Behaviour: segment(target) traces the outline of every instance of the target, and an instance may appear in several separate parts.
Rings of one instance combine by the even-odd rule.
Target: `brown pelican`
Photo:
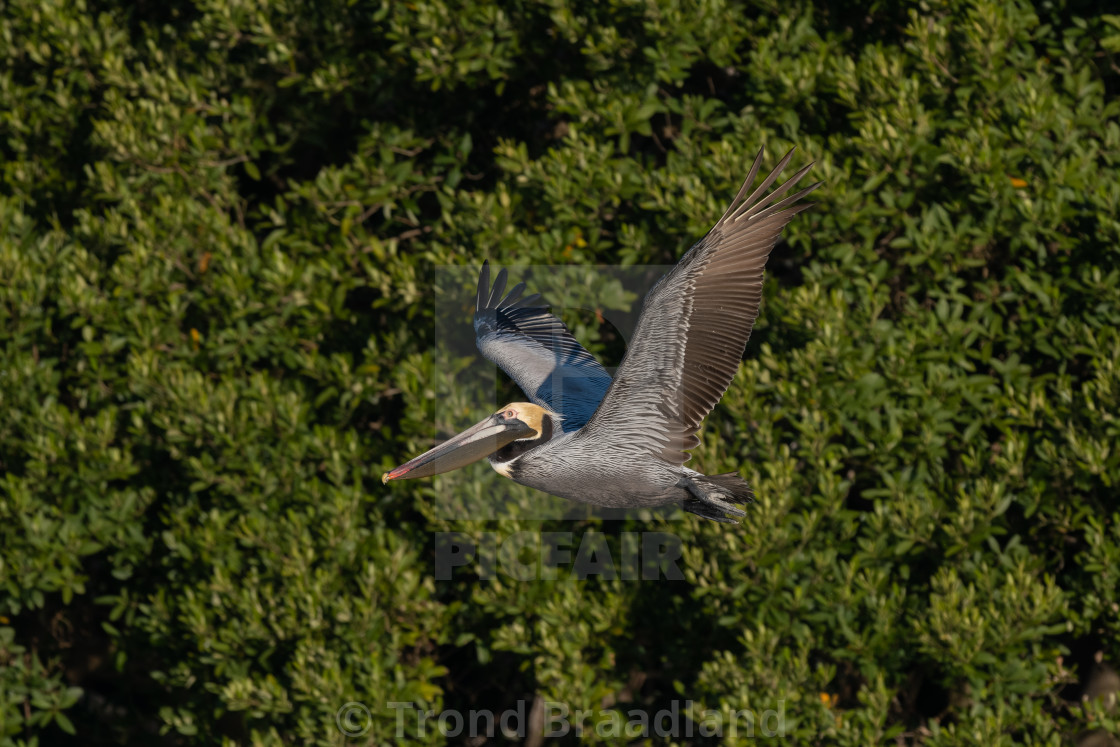
[[[495,471],[519,483],[574,501],[612,507],[642,507],[678,503],[687,511],[724,523],[746,514],[740,506],[754,499],[749,485],[736,473],[705,475],[683,466],[699,441],[696,434],[703,419],[727,391],[739,364],[759,309],[765,263],[787,222],[812,204],[800,202],[819,182],[785,197],[813,166],[810,162],[774,191],[766,194],[792,157],[792,149],[749,196],[763,159],[760,150],[739,193],[719,221],[647,294],[633,339],[613,379],[535,295],[523,298],[523,282],[504,295],[507,271],[501,270],[491,288],[488,263],[482,264],[474,323],[479,352],[503,369],[532,401],[508,404],[461,434],[383,475],[383,480],[426,477],[457,469],[487,456]]]

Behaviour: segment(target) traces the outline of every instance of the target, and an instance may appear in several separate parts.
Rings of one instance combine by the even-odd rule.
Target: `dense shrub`
[[[436,729],[397,735],[392,700],[431,710],[506,709],[539,697],[575,708],[656,711],[681,698],[718,711],[781,709],[786,738],[801,743],[1062,743],[1118,722],[1102,703],[1080,701],[1096,656],[1120,660],[1120,448],[1120,18],[1074,2],[762,3],[701,2],[327,3],[297,2],[71,3],[16,0],[3,5],[0,86],[0,743],[83,743],[346,743],[335,716],[347,701],[369,706],[371,729],[353,743],[444,742]],[[693,462],[709,473],[738,468],[760,496],[741,526],[673,519],[563,522],[452,520],[434,507],[440,485],[485,498],[501,481],[482,465],[447,481],[381,486],[379,474],[485,410],[493,395],[450,378],[480,363],[468,350],[451,370],[433,364],[435,269],[452,264],[670,264],[715,221],[762,145],[773,159],[794,145],[826,184],[773,257],[762,315],[733,388],[707,423]],[[685,581],[434,579],[435,532],[601,531],[611,540],[652,527],[683,539]],[[610,334],[585,317],[569,321],[596,352],[610,353]],[[436,393],[448,391],[456,422],[436,422]],[[522,503],[540,496],[509,487]]]

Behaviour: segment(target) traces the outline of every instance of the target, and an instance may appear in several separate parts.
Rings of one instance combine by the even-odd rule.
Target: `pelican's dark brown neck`
[[[553,427],[552,418],[546,414],[541,417],[541,435],[533,439],[524,439],[513,441],[500,449],[490,456],[491,463],[496,465],[507,463],[538,446],[550,440],[553,434]]]

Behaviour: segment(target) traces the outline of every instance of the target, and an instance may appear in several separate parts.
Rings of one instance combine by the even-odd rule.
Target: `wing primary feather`
[[[723,215],[717,223],[717,225],[728,219],[728,216],[734,212],[745,194],[756,178],[763,159],[764,149],[761,147],[756,156],[748,175],[744,181],[739,191]]]
[[[489,279],[490,276],[488,260],[484,260],[483,265],[480,272],[477,290],[476,305],[476,309],[480,309],[488,307],[489,292],[490,288]]]
[[[514,306],[526,287],[524,282],[520,282],[515,285],[501,302],[501,306]]]
[[[535,293],[520,300],[516,303],[515,308],[526,308],[532,306],[541,300],[540,294]]]
[[[507,272],[504,267],[499,271],[490,294],[490,301],[489,305],[493,306],[498,305],[499,300],[502,299],[502,295],[504,291],[507,279]]]

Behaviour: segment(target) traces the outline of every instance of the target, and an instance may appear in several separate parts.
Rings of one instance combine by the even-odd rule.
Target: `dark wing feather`
[[[782,230],[794,216],[812,205],[798,202],[817,187],[818,183],[782,199],[812,167],[807,165],[769,195],[765,194],[791,159],[792,149],[754,191],[745,197],[761,166],[762,152],[758,154],[743,187],[720,220],[647,295],[635,334],[605,398],[579,437],[593,438],[603,443],[622,443],[649,450],[671,463],[682,464],[691,457],[685,452],[700,443],[696,435],[701,422],[725,393],[739,365],[759,309],[765,263]]]
[[[481,353],[508,374],[533,402],[562,415],[561,426],[565,432],[577,430],[591,417],[610,385],[611,377],[595,358],[574,339],[562,321],[550,313],[547,306],[538,305],[541,297],[537,294],[522,298],[525,283],[519,283],[503,298],[507,276],[505,268],[499,272],[491,289],[488,262],[484,262],[480,275],[474,322],[477,346]]]

